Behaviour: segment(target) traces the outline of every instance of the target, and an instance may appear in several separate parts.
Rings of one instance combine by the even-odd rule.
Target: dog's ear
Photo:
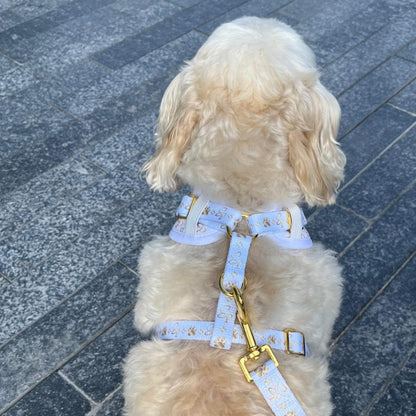
[[[343,177],[343,170],[345,163],[345,157],[336,140],[340,116],[340,108],[337,101],[319,82],[313,87],[302,86],[296,94],[292,95],[293,104],[287,113],[286,121],[289,121],[290,130],[288,138],[289,144],[289,159],[306,201],[310,206],[317,205],[325,205],[334,203],[336,192]]]
[[[194,130],[198,123],[198,114],[192,102],[193,91],[191,91],[192,87],[189,81],[188,67],[182,70],[172,81],[166,90],[162,99],[155,137],[156,145],[156,152],[152,159],[145,164],[142,170],[146,173],[146,179],[151,189],[159,191],[173,191],[178,187],[178,182],[176,173],[180,163],[183,154],[190,143]]]

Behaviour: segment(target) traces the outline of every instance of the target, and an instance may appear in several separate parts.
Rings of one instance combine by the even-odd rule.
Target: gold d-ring
[[[231,290],[227,290],[223,285],[224,274],[223,272],[220,276],[219,281],[219,286],[222,293],[228,297],[234,297],[232,292]],[[245,290],[247,285],[247,279],[245,275],[243,281],[243,282],[239,292],[244,293]]]

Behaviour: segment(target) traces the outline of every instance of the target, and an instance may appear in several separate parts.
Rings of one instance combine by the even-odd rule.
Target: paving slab
[[[401,4],[390,4],[385,1],[378,0],[369,4],[363,9],[357,8],[352,16],[344,21],[346,14],[337,10],[336,16],[326,13],[324,15],[330,22],[325,21],[323,25],[314,25],[312,28],[310,24],[300,28],[307,41],[311,39],[311,46],[317,57],[317,62],[319,66],[324,67],[341,56],[402,14],[404,11],[408,10],[409,6]],[[334,20],[339,20],[339,24],[334,29]],[[351,2],[344,2],[343,5],[349,5]],[[328,26],[330,29],[325,30]]]
[[[331,206],[324,209],[315,215],[312,220],[308,221],[307,229],[313,241],[323,243],[326,247],[331,249],[336,252],[340,252],[356,237],[368,226],[367,222],[353,214],[337,206]]]
[[[175,210],[181,200],[181,193],[169,195],[147,194],[140,196],[129,205],[107,217],[103,222],[88,234],[78,239],[70,245],[62,249],[53,256],[34,268],[30,269],[30,273],[25,273],[3,291],[0,306],[0,345],[34,322],[61,302],[77,289],[88,282],[103,270],[150,238],[161,229],[165,230],[167,224],[173,224]]]
[[[128,352],[131,347],[140,341],[140,337],[133,324],[133,313],[130,313],[85,348],[63,367],[60,371],[85,392],[97,403],[101,402],[106,399],[109,395],[121,386],[122,380],[122,363]]]
[[[413,352],[404,367],[394,379],[380,399],[370,411],[369,416],[384,416],[388,414],[393,414],[396,416],[406,416],[416,413],[416,397],[414,393],[414,387],[416,384],[416,352]]]
[[[30,84],[38,73],[48,71],[52,68],[56,71],[60,70],[73,63],[84,59],[91,54],[142,30],[148,25],[152,25],[168,16],[176,10],[174,6],[160,2],[155,5],[141,11],[143,16],[140,18],[122,14],[107,6],[100,9],[90,14],[61,25],[54,29],[29,39],[25,39],[15,44],[4,47],[5,53],[21,62],[31,61],[25,72],[10,80],[10,77],[0,77],[0,90],[14,91]],[[90,30],[91,26],[95,30]]]
[[[208,3],[202,2],[179,13],[175,14],[175,16],[158,23],[139,34],[131,37],[103,51],[97,53],[93,55],[94,59],[113,69],[119,68],[137,59],[175,39],[185,34],[194,28],[243,3],[243,0],[231,0],[226,3],[219,0],[214,0]]]
[[[82,89],[74,95],[59,101],[59,106],[66,109],[72,114],[81,117],[93,111],[94,109],[132,89],[138,87],[144,83],[152,79],[161,77],[165,74],[166,70],[173,66],[179,66],[183,64],[184,60],[192,58],[201,45],[205,41],[206,37],[193,31],[144,56],[139,60],[116,71],[102,78],[97,82]]]
[[[70,2],[72,0],[24,0],[19,2],[13,9],[21,16],[26,20],[32,19],[36,17],[46,13],[65,4]]]
[[[266,17],[271,13],[279,9],[290,2],[292,0],[280,0],[271,2],[268,0],[252,0],[247,2],[208,22],[198,27],[198,30],[203,32],[209,35],[220,25],[240,17],[247,16],[251,16]]]
[[[123,416],[124,400],[121,389],[119,390],[110,399],[103,403],[102,407],[97,411],[96,415],[99,416]]]
[[[342,114],[339,131],[339,136],[341,137],[353,128],[367,116],[387,101],[401,89],[405,85],[410,82],[415,78],[416,70],[416,64],[404,60],[400,58],[393,57],[369,74],[338,98],[341,108]]]
[[[335,95],[339,95],[349,87],[358,81],[364,76],[374,69],[415,37],[416,31],[414,24],[416,17],[416,9],[410,9],[410,10],[387,25],[334,62],[327,66],[323,72],[322,81]]]
[[[383,209],[415,180],[416,166],[416,125],[390,148],[365,171],[349,185],[343,189],[338,197],[338,203],[351,209],[365,217],[371,219],[380,214]]]
[[[395,106],[406,111],[410,112],[416,116],[416,81],[414,81],[406,87],[390,100],[389,102]]]
[[[335,414],[340,415],[351,415],[366,414],[372,398],[394,374],[407,354],[415,344],[414,335],[416,328],[416,299],[414,295],[416,288],[416,281],[414,277],[416,270],[416,259],[412,260],[392,282],[381,296],[375,300],[364,314],[347,332],[341,339],[334,349],[330,359],[330,364],[332,372],[331,383],[333,387],[332,392],[336,407]],[[410,415],[413,412],[401,414]],[[387,415],[389,412],[379,414]]]
[[[357,30],[362,34],[368,33],[368,35],[372,33],[372,29],[378,26],[382,27],[386,22],[385,10],[391,11],[390,19],[394,18],[402,10],[408,10],[410,6],[407,1],[401,1],[397,2],[388,0],[370,0],[363,2],[355,0],[346,2],[338,1],[334,1],[326,5],[325,9],[301,21],[296,30],[303,35],[306,41],[314,43],[320,41],[325,42],[325,37],[330,37],[342,34],[346,37],[340,39],[340,44],[348,43],[349,37],[355,38],[359,34],[351,33],[349,34],[344,32],[344,27],[351,27],[351,30]],[[357,21],[366,21],[369,26],[368,28],[356,26]],[[371,22],[366,20],[374,13],[376,22]]]
[[[0,33],[0,50],[3,50],[3,44],[7,48],[10,43],[16,43],[23,39],[27,39],[41,33],[46,32],[66,22],[91,12],[94,10],[107,5],[115,0],[76,0],[52,9],[38,17],[28,20],[16,25],[9,29]]]
[[[399,51],[398,55],[402,57],[413,61],[416,62],[416,41],[413,41],[407,46],[401,50]]]
[[[333,8],[337,8],[345,2],[338,0],[333,1],[329,0],[295,0],[291,2],[286,6],[281,9],[282,14],[292,17],[300,21],[307,20],[311,18],[315,15],[323,12],[327,13],[328,8],[330,8],[333,4]],[[352,4],[346,7],[351,8],[360,4],[355,0],[348,2]],[[366,4],[366,2],[360,2],[362,3]]]
[[[73,158],[57,166],[34,178],[22,186],[4,196],[0,196],[0,241],[22,228],[25,224],[44,212],[93,183],[104,176],[104,172],[83,159]]]
[[[0,394],[0,411],[10,404],[15,398],[21,395],[47,377],[76,351],[81,349],[101,331],[118,319],[132,306],[135,298],[135,288],[137,284],[137,277],[118,263],[105,271],[35,323],[26,330],[22,332],[1,348],[0,360],[1,364],[0,383],[2,387]]]
[[[91,404],[83,395],[70,385],[57,374],[53,374],[30,392],[10,410],[3,414],[6,416],[21,416],[25,415],[38,416],[84,416],[91,408]]]
[[[92,131],[98,131],[113,130],[144,116],[154,114],[156,110],[159,106],[164,92],[173,78],[177,75],[179,67],[175,66],[167,71],[161,78],[152,79],[135,88],[104,104],[89,114],[85,116],[84,120]],[[91,140],[91,146],[96,142]]]
[[[416,226],[410,213],[416,209],[416,188],[414,187],[405,194],[366,232],[362,236],[344,255],[340,260],[343,267],[344,287],[344,294],[340,317],[335,324],[334,335],[337,336],[353,319],[409,257],[412,253],[416,245]]]
[[[16,9],[10,9],[6,10],[0,11],[0,32],[3,32],[16,25],[20,23],[23,19],[23,18],[14,11]]]
[[[145,28],[151,26],[152,22],[149,18],[153,15],[162,12],[162,10],[169,11],[169,15],[173,15],[181,10],[181,7],[175,5],[174,3],[162,0],[118,0],[111,4],[110,8],[136,18],[136,19],[140,19],[145,20],[144,24]],[[146,19],[150,20],[146,23]],[[142,12],[146,9],[145,13]]]
[[[388,105],[385,105],[371,115],[362,123],[343,138],[341,142],[341,147],[347,158],[347,163],[345,167],[345,176],[344,183],[348,182],[371,162],[388,146],[416,121],[416,118],[404,112],[395,109]]]
[[[143,154],[122,167],[71,198],[58,205],[43,215],[32,220],[28,226],[0,242],[0,271],[12,280],[16,280],[46,259],[63,249],[70,243],[88,232],[102,222],[104,218],[128,204],[143,192],[143,187],[138,179],[140,167],[150,156],[150,152]]]
[[[171,2],[183,8],[188,8],[193,6],[199,3],[201,3],[202,0],[170,0]]]
[[[17,64],[3,56],[0,56],[0,74],[8,72],[16,68],[17,68]]]
[[[131,122],[122,127],[119,131],[105,140],[97,143],[83,151],[82,156],[109,172],[115,169],[127,161],[136,157],[139,160],[140,155],[149,155],[153,146],[154,127],[156,122],[157,116],[154,111],[152,113]]]
[[[76,151],[80,148],[82,148],[91,136],[89,129],[83,124],[77,120],[70,120],[59,125],[56,132],[45,131],[45,138],[39,142],[30,142],[19,152],[12,155],[1,163],[0,168],[0,185],[3,195],[28,182],[34,177],[54,167],[75,155]]]

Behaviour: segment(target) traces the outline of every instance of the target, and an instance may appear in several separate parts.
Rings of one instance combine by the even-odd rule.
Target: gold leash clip
[[[255,361],[259,359],[263,353],[267,353],[269,357],[277,367],[278,366],[278,362],[270,346],[266,344],[262,346],[258,346],[255,340],[250,324],[244,302],[242,297],[242,293],[235,285],[232,289],[232,295],[237,307],[237,317],[245,338],[247,347],[247,353],[241,357],[240,356],[239,362],[241,369],[247,381],[252,382],[253,380],[247,367],[246,363],[249,361]]]

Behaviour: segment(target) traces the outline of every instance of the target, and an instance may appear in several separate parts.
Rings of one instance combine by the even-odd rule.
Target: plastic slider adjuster
[[[305,356],[306,352],[305,337],[303,333],[290,328],[287,328],[283,330],[284,334],[284,340],[285,350],[288,355],[294,355]],[[296,334],[300,334],[302,337],[302,351],[295,351],[291,349],[290,344],[290,335],[291,333]]]
[[[187,213],[185,216],[177,215],[177,218],[180,219],[187,220],[188,216],[197,200],[198,200],[198,197],[192,194],[189,195],[189,197],[192,198],[191,204]]]

